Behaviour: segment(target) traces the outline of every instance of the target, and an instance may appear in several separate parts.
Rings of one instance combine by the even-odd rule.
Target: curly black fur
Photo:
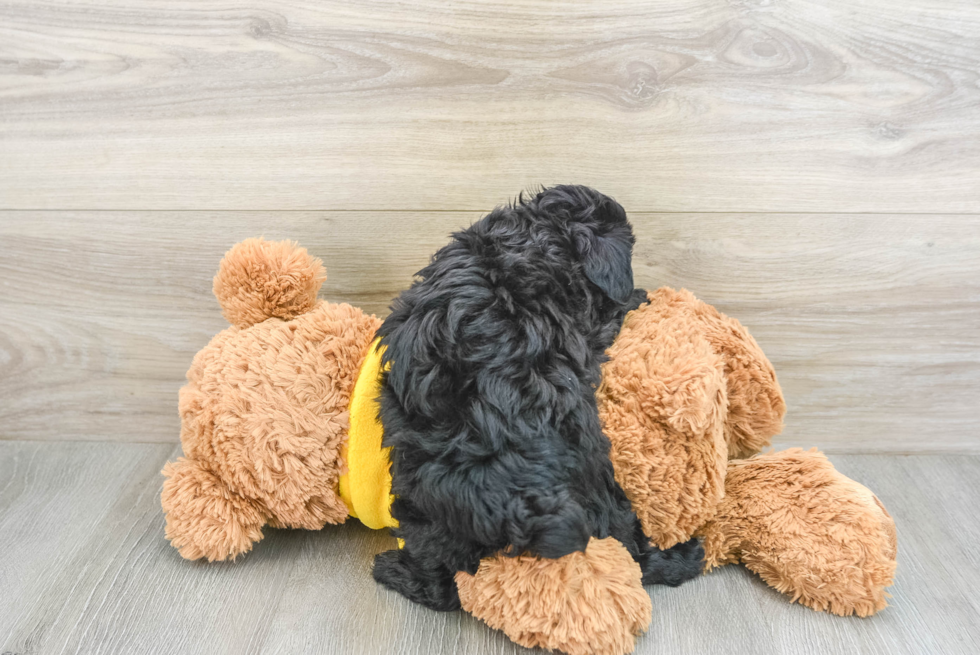
[[[619,330],[625,312],[646,299],[634,292],[631,265],[633,234],[621,205],[586,186],[558,186],[494,211],[454,237],[419,274],[413,286],[397,298],[379,333],[390,368],[384,377],[380,402],[386,446],[392,446],[393,515],[401,525],[394,533],[405,540],[404,549],[382,553],[375,560],[374,577],[383,584],[435,610],[451,610],[460,607],[453,574],[458,571],[476,572],[481,558],[500,552],[557,558],[585,548],[590,537],[619,539],[641,565],[645,583],[678,584],[700,573],[703,554],[696,540],[662,552],[650,546],[624,493],[614,480],[607,439],[602,432],[594,396],[604,355]]]

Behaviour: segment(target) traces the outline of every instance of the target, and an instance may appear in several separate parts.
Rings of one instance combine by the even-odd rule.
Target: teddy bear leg
[[[885,588],[891,585],[896,566],[897,540],[894,522],[872,491],[837,472],[825,456],[815,450],[793,449],[730,462],[726,482],[726,495],[715,518],[698,531],[705,545],[707,568],[739,560],[774,588],[808,607],[841,615],[868,616],[887,606]]]
[[[160,501],[166,516],[166,537],[184,558],[191,560],[205,558],[209,561],[232,559],[251,550],[253,543],[262,539],[262,528],[268,519],[257,504],[233,492],[217,477],[194,460],[179,458],[174,462],[168,463],[161,473],[166,477]]]
[[[525,647],[552,649],[572,655],[622,655],[633,651],[636,637],[646,631],[651,619],[652,607],[650,599],[642,584],[640,567],[621,543],[611,537],[603,539],[592,538],[584,552],[575,552],[556,560],[527,556],[513,557],[499,556],[483,559],[475,576],[460,571],[455,576],[463,609],[494,628],[502,630],[511,640]]]

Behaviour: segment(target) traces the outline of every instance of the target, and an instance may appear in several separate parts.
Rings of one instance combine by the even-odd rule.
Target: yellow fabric
[[[391,496],[390,448],[382,448],[383,427],[378,417],[378,401],[382,368],[381,358],[383,350],[375,338],[360,369],[352,394],[349,409],[349,428],[345,456],[348,470],[339,480],[339,493],[349,510],[350,516],[358,519],[365,525],[373,529],[392,528],[399,526],[390,514]]]

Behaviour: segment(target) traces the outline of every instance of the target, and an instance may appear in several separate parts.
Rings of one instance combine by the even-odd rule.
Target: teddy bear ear
[[[267,241],[261,238],[251,238],[235,245],[224,255],[213,283],[213,291],[221,306],[225,317],[230,323],[240,328],[244,328],[272,317],[289,320],[315,307],[318,290],[327,276],[322,261],[309,255],[306,249],[291,241]]]

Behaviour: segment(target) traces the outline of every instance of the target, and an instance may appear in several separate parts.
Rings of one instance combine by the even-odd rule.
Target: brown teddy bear
[[[781,428],[785,405],[772,367],[746,329],[686,292],[660,289],[628,316],[609,354],[597,396],[617,477],[652,542],[663,549],[698,535],[706,550],[706,570],[739,560],[778,590],[815,609],[866,616],[882,608],[895,566],[895,527],[883,506],[869,490],[837,473],[822,454],[797,450],[755,455]],[[166,516],[166,536],[186,559],[226,560],[248,551],[262,536],[263,526],[317,529],[355,516],[371,528],[397,527],[389,515],[390,476],[375,402],[380,359],[372,344],[380,320],[346,304],[330,304],[315,298],[325,276],[321,262],[293,243],[249,239],[228,251],[214,280],[214,291],[231,326],[216,336],[195,358],[180,396],[182,457],[166,466],[162,503]],[[649,623],[652,608],[637,565],[617,540],[593,539],[585,551],[554,560],[500,555],[483,560],[476,575],[456,574],[462,607],[520,644],[578,653],[628,653]]]

